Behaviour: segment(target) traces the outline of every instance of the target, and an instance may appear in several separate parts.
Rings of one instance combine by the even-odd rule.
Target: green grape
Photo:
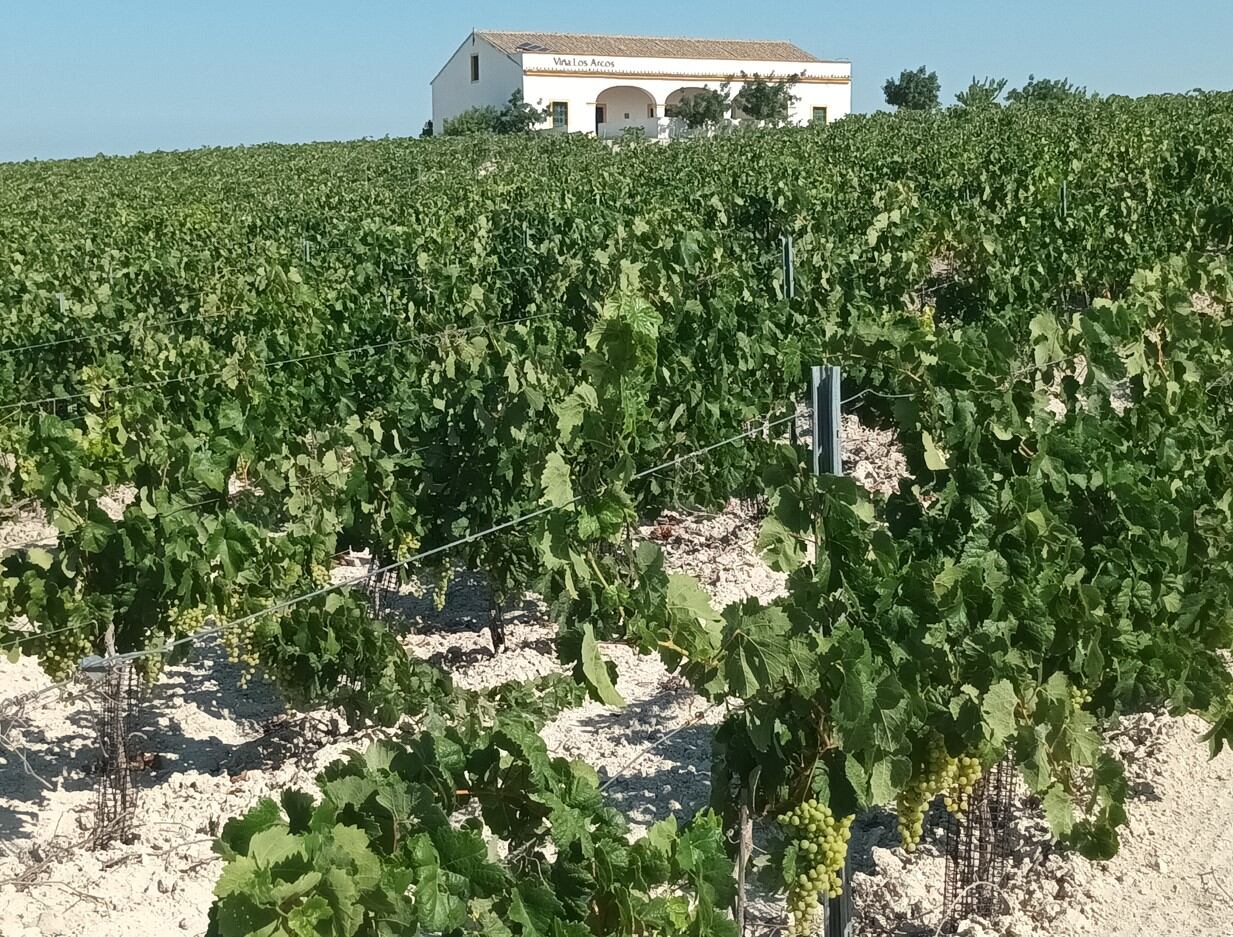
[[[37,652],[42,669],[53,680],[58,682],[69,679],[79,669],[82,659],[97,652],[91,636],[91,628],[72,628],[65,631],[45,636],[34,636],[29,647]]]
[[[951,786],[943,793],[945,807],[951,813],[960,817],[969,810],[972,791],[984,772],[978,759],[970,756],[962,756],[954,761]]]
[[[902,840],[906,851],[913,853],[921,841],[925,816],[931,803],[940,795],[946,810],[956,816],[961,816],[969,810],[973,791],[983,774],[983,767],[979,759],[973,755],[964,755],[957,758],[949,755],[940,736],[934,735],[929,740],[924,764],[896,800]]]
[[[134,668],[138,674],[148,686],[153,686],[161,675],[165,665],[165,658],[161,653],[137,659],[134,663]]]
[[[410,559],[419,548],[419,542],[417,538],[399,534],[394,546],[394,555],[397,562],[404,562]]]
[[[248,685],[251,672],[258,664],[255,621],[247,621],[241,624],[227,626],[221,630],[219,637],[230,661],[244,668],[239,679],[241,687]],[[270,599],[264,599],[259,603],[263,608],[272,604]]]
[[[790,933],[794,935],[808,935],[817,921],[823,897],[835,899],[843,892],[842,872],[846,858],[853,815],[839,819],[834,817],[829,807],[811,799],[777,818],[789,840],[797,849],[796,867],[799,871],[795,879],[788,883],[788,906],[791,917]]]
[[[322,564],[313,564],[311,568],[311,577],[314,584],[320,587],[328,586],[332,581],[330,568],[326,565]]]
[[[444,609],[449,585],[451,580],[451,567],[445,566],[439,572],[433,595],[435,608],[440,612]]]
[[[179,638],[194,634],[203,628],[205,621],[209,614],[209,610],[201,605],[189,608],[175,608],[168,613],[167,622],[168,629],[173,638]]]
[[[955,759],[950,758],[940,737],[935,735],[930,738],[926,753],[925,763],[898,797],[896,806],[899,818],[901,836],[906,852],[914,852],[920,842],[923,832],[924,819],[930,805],[937,795],[950,787],[954,777]]]

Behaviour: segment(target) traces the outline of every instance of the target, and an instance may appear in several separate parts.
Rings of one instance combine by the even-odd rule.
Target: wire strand
[[[143,325],[161,327],[222,317],[229,313],[220,311],[145,323],[136,320],[123,328],[93,332],[50,341],[3,348],[0,348],[0,354],[11,354],[25,351],[38,350],[94,339],[126,334],[132,332],[137,325]]]
[[[439,332],[383,342],[256,363],[246,373],[314,360],[388,348],[417,342],[422,343],[454,333],[465,333],[492,327],[518,324],[548,317],[554,313],[542,313],[514,319],[444,330]],[[229,367],[209,372],[201,372],[153,381],[141,382],[84,392],[23,400],[0,406],[0,412],[8,412],[24,408],[84,399],[96,396],[102,397],[134,390],[149,389],[221,376],[233,370]]]
[[[884,399],[905,399],[914,398],[920,395],[920,392],[915,392],[903,394],[889,394],[868,388],[840,401],[840,407],[856,401],[866,396],[873,396]]]
[[[113,655],[91,662],[89,670],[93,672],[147,657],[166,654],[178,648],[204,640],[271,614],[275,614],[307,601],[347,589],[418,562],[449,552],[455,548],[512,528],[574,504],[583,499],[585,495],[576,495],[562,504],[548,505],[449,542],[341,582],[330,584],[272,605],[236,619],[199,631],[156,648],[150,648]],[[799,413],[772,421],[636,473],[631,479],[640,479],[699,457],[720,448],[764,432],[772,428],[798,419]]]

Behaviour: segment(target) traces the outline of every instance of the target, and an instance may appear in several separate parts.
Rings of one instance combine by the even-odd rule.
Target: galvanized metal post
[[[841,370],[839,366],[813,366],[810,370],[810,400],[812,408],[812,468],[816,475],[842,475],[841,399]],[[852,927],[852,911],[850,861],[846,859],[842,875],[843,891],[838,899],[829,900],[826,905],[826,937],[849,937]]]
[[[842,463],[840,396],[841,374],[839,366],[813,366],[810,370],[810,401],[812,409],[812,467],[815,474],[842,475]]]
[[[786,298],[791,299],[795,296],[794,253],[794,241],[791,235],[782,237],[782,255],[784,282],[784,294]]]

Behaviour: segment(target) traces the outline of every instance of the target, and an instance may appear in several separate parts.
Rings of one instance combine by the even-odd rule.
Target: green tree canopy
[[[730,84],[725,82],[717,89],[706,88],[685,96],[672,109],[671,116],[681,119],[692,129],[719,123],[727,114],[731,103]]]
[[[470,108],[451,120],[444,121],[443,133],[447,136],[481,133],[507,134],[528,132],[546,119],[547,112],[525,102],[522,89],[515,89],[508,102],[503,108],[487,105]]]
[[[960,106],[971,109],[993,106],[997,104],[1008,83],[1006,79],[995,79],[988,77],[979,81],[974,75],[970,84],[966,90],[956,94],[956,100]]]
[[[923,64],[918,70],[903,70],[898,79],[887,79],[883,88],[886,102],[894,107],[905,110],[931,110],[940,106],[940,82],[936,72],[928,72]]]
[[[786,78],[763,77],[756,73],[750,76],[742,72],[743,86],[733,101],[734,110],[738,110],[752,120],[774,123],[784,123],[789,119],[791,106],[798,99],[792,92],[793,87],[800,81],[800,75],[793,75]]]
[[[1028,104],[1062,102],[1075,100],[1096,99],[1098,95],[1089,93],[1086,88],[1072,84],[1068,79],[1038,79],[1033,75],[1029,75],[1029,81],[1021,88],[1011,90],[1007,95],[1008,102],[1012,104]]]

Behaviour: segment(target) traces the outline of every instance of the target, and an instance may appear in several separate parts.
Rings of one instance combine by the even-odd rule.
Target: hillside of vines
[[[0,566],[0,648],[38,658],[53,679],[69,679],[87,655],[130,654],[148,682],[216,628],[232,658],[269,676],[292,707],[341,706],[359,723],[419,718],[414,729],[322,774],[316,794],[291,791],[227,826],[212,931],[217,934],[734,934],[731,837],[739,810],[781,821],[764,880],[786,894],[797,932],[809,933],[827,896],[837,893],[850,818],[873,805],[892,805],[910,847],[934,798],[961,814],[980,775],[1010,754],[1060,839],[1093,859],[1113,855],[1125,819],[1125,773],[1100,736],[1106,720],[1155,705],[1205,718],[1213,751],[1233,742],[1233,278],[1233,95],[1198,95],[848,118],[830,127],[743,132],[663,146],[553,136],[275,146],[0,166],[0,492],[8,509],[42,512],[55,538],[14,548]],[[331,584],[332,558],[349,549],[371,551],[376,566],[483,573],[499,606],[535,591],[552,610],[560,661],[595,700],[621,705],[605,641],[658,656],[703,696],[730,707],[714,741],[713,809],[657,827],[634,843],[588,767],[548,757],[537,728],[570,694],[557,686],[508,689],[518,704],[478,704],[406,654],[394,623],[373,616],[365,590]],[[660,547],[634,533],[657,510],[758,496],[769,505],[757,547],[788,580],[786,597],[718,607],[695,578],[666,571]],[[803,397],[805,367],[841,365],[846,409],[896,435],[909,467],[895,495],[871,494],[849,479],[811,474],[807,449],[782,432]],[[100,506],[120,490],[133,493],[119,513]]]

